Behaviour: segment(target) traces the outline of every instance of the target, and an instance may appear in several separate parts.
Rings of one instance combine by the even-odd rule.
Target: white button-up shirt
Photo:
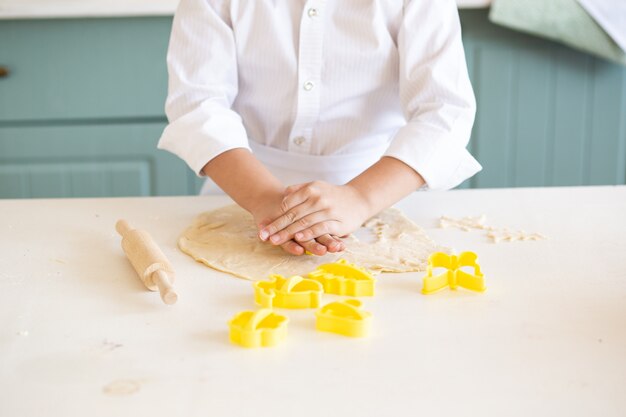
[[[377,159],[384,154],[399,159],[420,173],[431,190],[452,188],[482,169],[466,149],[474,119],[475,102],[463,51],[458,11],[453,0],[182,0],[175,15],[168,54],[169,88],[166,110],[169,121],[158,146],[177,154],[199,175],[207,162],[227,150],[258,145],[285,152],[285,160],[294,155],[347,157],[378,149]]]

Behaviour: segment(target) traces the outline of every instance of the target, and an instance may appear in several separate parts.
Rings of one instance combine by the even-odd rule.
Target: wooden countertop
[[[315,331],[313,311],[284,311],[290,318],[289,336],[285,344],[271,349],[248,350],[229,344],[226,321],[239,311],[254,308],[251,284],[196,263],[176,249],[177,236],[200,212],[229,203],[225,197],[198,197],[34,200],[0,200],[0,384],[2,388],[0,415],[23,417],[53,415],[68,417],[130,415],[170,416],[305,416],[337,415],[369,417],[386,415],[623,416],[626,401],[626,186],[612,187],[473,190],[416,193],[398,205],[440,244],[478,252],[488,288],[485,294],[446,291],[430,296],[420,295],[422,273],[380,276],[375,297],[362,300],[373,315],[373,335],[366,339],[350,339]],[[179,303],[165,306],[156,293],[146,292],[123,254],[113,223],[119,218],[127,218],[133,226],[148,230],[177,268]],[[485,214],[489,224],[544,233],[548,241],[491,244],[483,233],[437,228],[438,218],[444,214],[456,217]]]
[[[58,18],[105,17],[144,16],[161,16],[173,15],[179,0],[46,0],[0,0],[0,19]],[[478,8],[487,7],[491,4],[491,0],[456,0],[460,8]]]

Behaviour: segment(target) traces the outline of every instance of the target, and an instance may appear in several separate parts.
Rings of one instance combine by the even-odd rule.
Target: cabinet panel
[[[145,17],[147,18],[22,20],[14,21],[0,21],[0,65],[8,69],[9,75],[0,79],[0,121],[71,119],[93,119],[131,117],[163,117],[167,85],[166,53],[172,17]]]
[[[55,162],[43,163],[34,161],[17,164],[3,164],[0,168],[0,196],[13,198],[30,197],[57,197],[78,196],[82,197],[150,195],[150,162],[146,160],[128,161],[112,161],[78,162],[60,160]]]
[[[197,180],[182,161],[166,152],[156,149],[156,143],[165,124],[148,124],[22,127],[18,128],[0,128],[0,198],[38,197],[74,197],[173,195],[195,194]]]
[[[473,131],[471,148],[484,169],[469,182],[474,187],[548,186],[558,185],[624,184],[626,180],[626,68],[549,41],[496,26],[488,21],[486,11],[461,11],[465,47],[478,105],[476,122]]]

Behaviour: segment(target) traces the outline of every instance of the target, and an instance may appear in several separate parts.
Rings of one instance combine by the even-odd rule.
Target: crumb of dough
[[[535,241],[547,239],[545,235],[538,233],[529,233],[522,230],[515,231],[503,230],[498,230],[494,231],[490,231],[487,235],[494,243],[506,242],[523,241]]]
[[[51,260],[54,262],[61,264],[67,264],[67,261],[63,260],[65,259],[57,258],[52,258]]]
[[[440,228],[451,228],[453,227],[458,228],[464,231],[469,231],[473,229],[480,229],[484,230],[486,227],[484,224],[486,219],[485,215],[475,217],[467,216],[460,219],[456,219],[446,216],[441,216],[440,221]]]
[[[139,391],[142,385],[137,381],[133,380],[116,380],[106,385],[102,388],[102,392],[107,395],[114,396],[124,396],[133,394]]]
[[[485,225],[486,217],[484,214],[480,216],[468,216],[458,219],[446,216],[441,216],[439,223],[440,228],[457,228],[464,231],[479,230],[487,231],[486,235],[493,243],[523,241],[535,241],[548,239],[546,236],[540,233],[529,233],[522,230],[511,230],[508,228],[501,228]]]

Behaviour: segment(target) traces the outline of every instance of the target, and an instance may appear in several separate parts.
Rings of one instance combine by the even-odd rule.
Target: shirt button
[[[306,81],[303,86],[304,90],[309,91],[311,91],[314,87],[314,83],[310,81]]]
[[[300,136],[293,138],[293,141],[296,145],[301,146],[306,142],[306,139],[304,137]]]
[[[319,14],[317,9],[315,8],[309,8],[308,11],[308,16],[311,18],[317,17],[318,15]]]

